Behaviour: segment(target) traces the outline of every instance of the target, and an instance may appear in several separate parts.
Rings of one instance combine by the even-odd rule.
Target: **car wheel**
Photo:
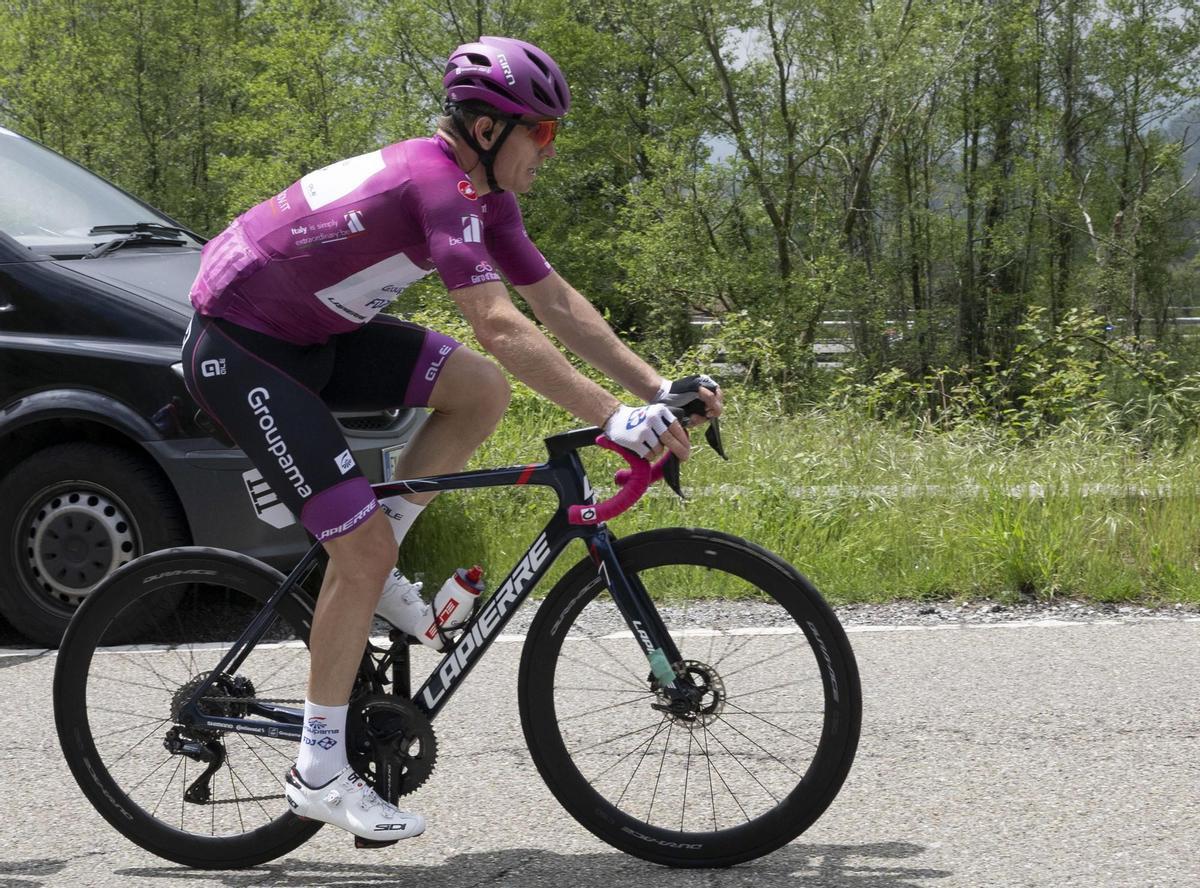
[[[96,585],[115,569],[143,553],[190,543],[187,526],[171,486],[154,467],[135,455],[115,447],[86,443],[69,443],[48,448],[18,463],[0,483],[0,612],[14,628],[31,640],[55,648],[74,612]],[[132,638],[139,628],[132,620],[128,628]]]

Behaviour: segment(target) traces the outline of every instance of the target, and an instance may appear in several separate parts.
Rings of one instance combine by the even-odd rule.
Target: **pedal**
[[[399,840],[378,841],[365,838],[355,835],[355,845],[356,849],[375,849],[387,847],[398,843]]]

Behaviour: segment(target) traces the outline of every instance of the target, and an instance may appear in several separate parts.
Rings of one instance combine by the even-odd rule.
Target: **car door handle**
[[[1,314],[15,310],[15,306],[10,303],[0,302],[0,314]]]

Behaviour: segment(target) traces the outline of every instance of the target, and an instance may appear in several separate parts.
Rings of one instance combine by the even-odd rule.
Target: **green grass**
[[[1146,452],[1133,437],[1070,426],[1036,443],[1017,445],[985,428],[916,432],[843,413],[820,411],[782,416],[765,405],[731,395],[723,427],[730,463],[721,462],[694,433],[695,455],[683,468],[686,504],[658,484],[635,509],[610,524],[618,535],[669,525],[707,526],[745,537],[790,560],[835,603],[904,599],[1070,597],[1101,601],[1200,602],[1200,498],[1197,485],[1200,447]],[[436,583],[456,566],[479,562],[499,581],[542,527],[555,506],[552,492],[537,487],[444,494],[427,511],[401,552],[401,566]],[[552,406],[521,397],[502,426],[471,463],[475,467],[521,464],[544,459],[541,435],[577,425]],[[584,456],[592,482],[602,497],[612,493],[612,472],[622,464],[616,457],[593,449]],[[585,554],[578,544],[556,564],[552,580]]]

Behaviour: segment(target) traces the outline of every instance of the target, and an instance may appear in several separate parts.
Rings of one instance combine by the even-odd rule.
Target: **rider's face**
[[[553,140],[540,147],[535,139],[536,129],[514,122],[513,130],[508,136],[494,164],[496,178],[501,187],[506,190],[518,193],[525,193],[531,190],[539,168],[547,159],[556,156]],[[530,123],[537,122],[531,119]]]

